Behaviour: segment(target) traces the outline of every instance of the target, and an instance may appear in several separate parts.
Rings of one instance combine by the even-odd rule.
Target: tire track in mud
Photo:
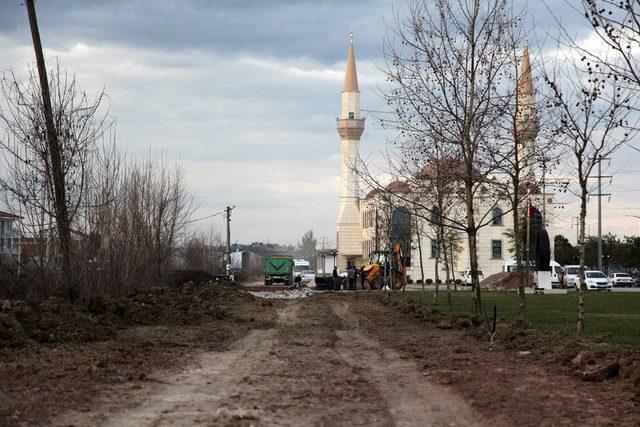
[[[340,321],[325,301],[284,301],[278,310],[278,320],[274,329],[255,330],[232,344],[227,351],[203,353],[187,368],[178,373],[168,374],[161,385],[154,385],[131,395],[130,407],[105,406],[91,413],[70,413],[59,418],[55,424],[124,426],[197,425],[358,425],[392,425],[384,401],[375,388],[359,375],[359,371],[340,358],[335,351],[336,333]]]
[[[229,418],[251,418],[251,408],[231,408],[225,403],[241,392],[240,387],[246,366],[244,360],[258,358],[267,354],[272,346],[276,332],[275,328],[267,330],[254,330],[231,345],[228,351],[203,353],[186,369],[178,373],[171,374],[162,379],[163,384],[141,392],[141,402],[134,407],[111,413],[112,409],[107,409],[91,414],[73,414],[69,417],[63,417],[58,424],[71,425],[135,426],[166,425],[190,425],[209,422],[214,419]]]
[[[359,328],[359,321],[355,314],[349,312],[347,301],[332,301],[331,307],[342,322],[342,330],[336,331],[337,335],[336,350],[347,363],[362,368],[361,372],[365,379],[374,385],[383,397],[394,425],[405,426],[480,426],[485,424],[470,406],[459,396],[452,393],[445,388],[431,383],[426,379],[413,362],[402,359],[398,353],[391,349],[383,347],[379,342],[365,335]]]

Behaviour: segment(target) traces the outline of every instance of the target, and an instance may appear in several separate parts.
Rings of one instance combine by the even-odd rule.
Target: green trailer
[[[271,255],[265,257],[263,261],[264,276],[265,280],[265,285],[271,285],[274,283],[282,283],[287,286],[293,285],[294,261],[293,256],[283,255]]]

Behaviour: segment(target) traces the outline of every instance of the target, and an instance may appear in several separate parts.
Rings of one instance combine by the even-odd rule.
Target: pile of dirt
[[[487,277],[480,283],[481,289],[494,290],[515,290],[519,288],[520,278],[518,274],[514,272],[500,272]],[[529,283],[533,283],[533,275],[529,275]]]
[[[635,401],[640,404],[640,348],[627,350],[615,349],[609,351],[597,350],[580,350],[570,362],[569,365],[575,375],[584,381],[591,382],[597,382],[614,379],[618,379],[625,380],[632,388],[635,395]]]
[[[586,382],[614,381],[618,380],[627,383],[635,397],[635,402],[640,405],[640,348],[626,349],[579,338],[571,334],[555,331],[539,331],[526,322],[507,323],[498,321],[498,325],[492,341],[494,345],[499,345],[505,350],[520,356],[528,356],[543,363],[567,367],[571,374]],[[398,311],[433,324],[440,330],[466,330],[469,335],[481,340],[487,340],[489,336],[484,319],[477,316],[455,315],[416,304],[413,299],[406,297],[395,300],[392,304]],[[379,298],[380,303],[389,304],[386,300]]]
[[[5,300],[2,304],[3,309],[0,315],[0,346],[16,346],[24,344],[29,339],[39,342],[57,342],[103,340],[114,336],[117,331],[115,326],[107,322],[94,318],[90,313],[65,299],[52,297],[44,300],[37,301]]]
[[[54,342],[83,342],[104,340],[114,337],[119,329],[133,325],[190,325],[197,324],[209,319],[223,319],[229,315],[226,308],[256,298],[241,291],[238,286],[230,282],[220,281],[197,284],[191,281],[181,284],[137,290],[124,298],[94,298],[79,300],[74,303],[62,298],[49,298],[42,300],[5,300],[0,303],[0,347],[22,345],[29,340],[45,343]]]

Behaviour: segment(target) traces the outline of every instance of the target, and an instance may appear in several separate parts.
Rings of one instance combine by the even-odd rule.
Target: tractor
[[[370,256],[369,262],[363,267],[367,275],[367,281],[372,289],[381,289],[386,286],[395,289],[402,289],[406,284],[406,271],[404,259],[402,255],[401,246],[398,242],[392,245],[390,261],[389,263],[389,253],[385,251],[373,251]]]

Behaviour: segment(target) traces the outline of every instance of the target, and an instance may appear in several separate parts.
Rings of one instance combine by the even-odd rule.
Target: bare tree
[[[26,0],[26,5],[35,54],[39,79],[40,93],[42,103],[34,104],[39,106],[38,111],[44,126],[33,130],[43,132],[43,139],[46,144],[46,168],[51,184],[54,210],[57,229],[59,246],[62,257],[62,263],[61,267],[64,279],[67,285],[71,299],[76,298],[77,292],[73,276],[71,237],[71,221],[67,199],[67,187],[68,181],[64,171],[64,149],[59,137],[64,135],[54,122],[54,114],[43,50],[40,37],[35,9],[34,0]]]
[[[535,175],[535,166],[543,159],[544,168],[557,164],[560,151],[558,145],[549,135],[549,117],[544,101],[548,98],[545,85],[539,90],[535,84],[534,67],[531,62],[529,45],[521,46],[521,34],[510,32],[507,38],[513,57],[512,70],[508,71],[509,81],[518,83],[510,88],[515,92],[510,98],[511,104],[507,110],[505,125],[506,142],[498,146],[494,156],[498,159],[497,182],[509,206],[512,219],[512,228],[506,233],[512,242],[512,250],[516,264],[516,270],[520,278],[518,289],[519,299],[518,320],[522,321],[526,320],[526,305],[525,288],[529,274],[523,266],[526,251],[524,233],[526,226],[523,220],[524,202],[541,198],[539,182]],[[497,209],[493,220],[500,223],[505,213]]]
[[[64,233],[60,227],[60,208],[57,204],[56,188],[54,184],[57,178],[53,170],[37,73],[32,67],[23,82],[13,71],[6,71],[0,79],[0,90],[3,100],[0,106],[0,125],[4,132],[0,140],[0,184],[6,191],[5,203],[22,217],[22,230],[32,240],[37,256],[33,257],[34,265],[41,275],[51,280],[50,273],[54,270],[63,272],[63,282],[72,297],[78,293],[75,281],[70,281],[67,270],[58,264],[61,254],[63,265],[70,261],[64,253],[66,243],[60,243]],[[94,164],[94,158],[102,143],[104,134],[111,126],[113,122],[105,95],[102,91],[91,97],[80,89],[75,76],[69,74],[61,68],[59,61],[55,61],[47,80],[51,88],[51,96],[56,142],[59,146],[64,187],[65,223],[71,234],[71,228],[82,210],[87,189],[89,170]]]
[[[186,238],[182,248],[182,259],[183,263],[181,267],[188,270],[202,270],[214,274],[222,274],[225,272],[223,260],[226,252],[223,242],[222,236],[219,232],[212,230],[196,232]]]
[[[84,234],[92,236],[99,241],[96,249],[91,255],[83,271],[89,271],[95,292],[119,294],[140,286],[162,283],[173,266],[174,251],[183,241],[188,242],[188,226],[190,217],[194,209],[194,197],[185,183],[183,171],[177,163],[173,164],[161,156],[150,155],[145,159],[124,165],[119,162],[117,157],[111,157],[112,172],[101,176],[99,184],[94,187],[93,206],[87,210]]]
[[[551,96],[548,106],[557,120],[552,130],[552,134],[557,141],[565,146],[572,156],[569,173],[574,178],[578,185],[577,195],[580,201],[579,228],[579,272],[580,282],[578,296],[578,332],[584,331],[585,313],[585,223],[590,185],[589,180],[594,167],[604,158],[612,154],[621,146],[630,142],[635,132],[631,130],[638,127],[632,121],[632,111],[635,107],[634,95],[623,81],[604,77],[595,72],[588,64],[585,68],[576,51],[559,51],[553,69],[545,71],[544,79],[550,90]]]
[[[581,0],[581,10],[576,8],[584,16],[595,33],[603,44],[603,49],[594,49],[581,46],[565,29],[564,34],[564,41],[582,54],[582,61],[585,66],[601,77],[612,78],[619,82],[620,86],[627,88],[640,89],[640,63],[638,58],[637,51],[640,46],[640,3],[636,0]]]
[[[422,145],[423,159],[434,157],[434,147],[439,147],[459,162],[458,172],[462,190],[466,218],[462,221],[442,217],[442,224],[466,233],[470,256],[474,305],[474,311],[481,312],[482,307],[478,275],[477,234],[480,228],[490,223],[490,211],[502,196],[494,190],[492,174],[497,170],[496,158],[492,155],[506,137],[504,123],[514,92],[504,89],[508,70],[512,70],[514,58],[507,34],[517,31],[522,21],[521,14],[513,12],[510,0],[438,0],[434,2],[416,0],[409,3],[409,11],[406,17],[397,17],[385,42],[383,70],[389,83],[389,89],[384,95],[386,102],[394,111],[393,119],[383,120],[384,125],[397,131],[400,140],[408,144]],[[364,176],[374,176],[361,167]],[[431,207],[425,207],[424,212],[431,213]]]

